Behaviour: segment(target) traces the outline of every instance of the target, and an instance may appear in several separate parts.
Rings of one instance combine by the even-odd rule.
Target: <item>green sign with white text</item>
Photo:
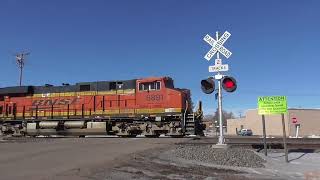
[[[285,96],[260,96],[262,97],[258,97],[258,114],[261,115],[279,114],[283,114],[287,113],[287,97]]]

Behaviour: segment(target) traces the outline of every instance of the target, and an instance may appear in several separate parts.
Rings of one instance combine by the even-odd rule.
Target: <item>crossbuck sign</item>
[[[208,34],[202,39],[205,41],[212,46],[212,47],[208,53],[206,54],[204,58],[209,61],[217,52],[219,52],[227,58],[229,58],[232,54],[229,50],[224,47],[223,45],[231,35],[232,34],[227,31],[225,31],[223,35],[219,38],[221,39],[216,40],[209,35]]]

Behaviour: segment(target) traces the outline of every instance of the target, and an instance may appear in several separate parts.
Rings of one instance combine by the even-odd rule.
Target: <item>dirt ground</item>
[[[0,180],[12,180],[16,179],[35,180],[41,179],[50,180],[97,180],[114,179],[118,180],[127,179],[166,179],[204,179],[208,180],[215,179],[275,179],[287,179],[280,176],[266,176],[271,172],[265,172],[254,169],[244,170],[240,168],[225,168],[211,164],[199,163],[175,158],[169,153],[182,142],[195,141],[190,138],[107,138],[52,138],[48,139],[42,138],[37,138],[33,139],[20,139],[12,141],[0,141]]]
[[[208,177],[222,179],[234,179],[239,176],[234,175],[242,173],[231,170],[223,170],[215,168],[201,167],[197,165],[193,166],[191,165],[185,166],[171,163],[165,160],[160,160],[158,157],[159,153],[163,152],[175,146],[175,143],[191,140],[188,138],[158,138],[154,139],[142,138],[58,138],[50,139],[38,138],[36,139],[23,139],[15,141],[2,141],[0,144],[0,176],[2,180],[25,179],[35,180],[38,179],[57,179],[68,180],[72,179],[87,180],[98,179],[96,180],[111,179],[204,179]]]
[[[131,154],[137,152],[172,144],[176,142],[182,141],[186,139],[161,138],[157,139],[133,138],[60,138],[50,139],[38,138],[36,139],[29,139],[14,141],[0,143],[0,175],[1,179],[34,179],[69,179],[70,174],[76,179],[93,179],[90,177],[95,175],[95,171],[101,168],[106,169],[111,168],[118,163],[119,159],[127,158]],[[97,179],[105,179],[103,176]]]

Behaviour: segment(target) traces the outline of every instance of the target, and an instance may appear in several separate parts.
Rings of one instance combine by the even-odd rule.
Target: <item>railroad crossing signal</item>
[[[204,58],[209,61],[216,53],[217,57],[215,61],[215,65],[213,66],[209,66],[209,72],[217,72],[217,75],[213,76],[215,77],[211,79],[206,79],[201,81],[201,87],[203,92],[207,94],[211,94],[214,90],[215,85],[214,84],[214,80],[215,78],[218,82],[218,93],[216,97],[216,100],[218,96],[219,121],[219,129],[220,133],[219,138],[217,145],[225,145],[223,132],[222,107],[222,88],[226,90],[228,92],[233,92],[236,90],[237,86],[236,81],[234,78],[227,76],[222,75],[220,72],[222,71],[226,71],[230,70],[228,64],[222,64],[222,62],[220,58],[219,57],[219,53],[220,53],[227,58],[229,58],[232,54],[229,50],[224,47],[223,45],[228,39],[231,35],[232,34],[227,31],[226,30],[220,38],[219,39],[219,34],[220,33],[216,32],[216,39],[213,38],[208,34],[202,39],[206,42],[212,46],[212,47],[209,51],[205,56]]]
[[[208,60],[208,61],[218,52],[219,52],[225,56],[227,58],[229,58],[232,54],[229,50],[224,47],[223,45],[226,41],[231,35],[232,34],[227,31],[225,31],[223,35],[219,38],[221,39],[216,40],[209,35],[208,34],[202,39],[212,46],[212,47],[209,51],[205,56],[204,58]]]

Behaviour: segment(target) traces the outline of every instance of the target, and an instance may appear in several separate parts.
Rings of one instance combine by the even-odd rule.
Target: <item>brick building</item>
[[[288,109],[288,114],[285,114],[285,121],[287,136],[296,137],[294,136],[305,137],[315,135],[320,137],[320,109]],[[251,129],[254,135],[263,135],[262,126],[262,119],[261,115],[258,115],[258,109],[248,110],[244,118],[230,119],[227,120],[227,135],[236,135],[237,130],[244,129]],[[281,115],[265,115],[266,128],[266,132],[267,136],[282,136],[282,126]]]

